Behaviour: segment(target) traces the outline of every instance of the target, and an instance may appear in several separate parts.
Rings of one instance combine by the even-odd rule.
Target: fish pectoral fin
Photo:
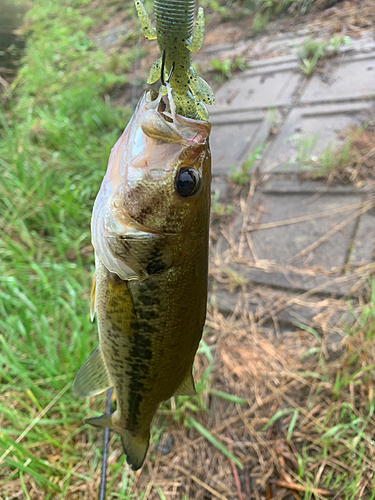
[[[89,397],[97,395],[103,392],[107,389],[113,386],[113,384],[108,373],[100,347],[99,345],[90,355],[86,361],[79,370],[73,383],[73,391],[77,397]]]
[[[123,429],[115,425],[113,421],[113,414],[107,414],[94,418],[86,419],[85,423],[95,426],[95,427],[108,428],[117,433],[120,434],[124,453],[126,456],[127,462],[134,471],[139,469],[143,464],[149,444],[150,432],[148,431],[145,436],[140,436],[134,435],[125,429]]]
[[[173,396],[193,396],[197,394],[196,390],[195,389],[194,380],[191,372],[188,375],[175,392]]]
[[[95,271],[93,278],[91,289],[90,300],[90,317],[92,322],[94,321],[95,313],[95,306],[96,286],[96,273]]]

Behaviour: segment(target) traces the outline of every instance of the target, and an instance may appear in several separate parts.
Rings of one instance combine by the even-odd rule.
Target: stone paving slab
[[[355,194],[362,195],[369,192],[373,189],[370,185],[366,184],[362,187],[358,188],[351,185],[341,185],[337,184],[323,185],[321,181],[315,180],[306,180],[298,179],[295,175],[285,174],[272,175],[268,173],[263,175],[263,183],[258,188],[259,191],[265,194],[283,194],[287,195],[294,194],[305,194],[316,195],[326,193],[328,193],[332,196],[339,194],[343,195],[348,194]]]
[[[373,220],[359,219],[359,211],[363,206],[363,196],[356,194],[337,194],[333,196],[327,193],[312,197],[310,193],[282,195],[262,193],[258,209],[250,208],[248,213],[238,215],[234,222],[225,229],[211,249],[213,262],[219,262],[222,269],[231,269],[232,279],[246,287],[261,285],[297,292],[305,292],[336,297],[353,296],[359,293],[357,285],[360,276],[355,268],[344,274],[343,268],[348,262],[350,255],[355,255],[357,260],[350,262],[354,265],[369,264],[374,250],[375,236],[369,239],[369,231],[372,223],[371,235],[375,233],[374,215],[366,214]],[[253,221],[257,219],[261,215],[257,224],[262,224],[282,222],[299,217],[305,217],[309,220],[257,230]],[[239,252],[244,215],[249,222],[247,227],[255,227],[246,234],[251,238],[251,246],[248,240],[239,256]],[[301,258],[293,260],[296,255],[308,248]],[[308,249],[322,238],[326,239],[314,248]],[[312,216],[319,213],[320,217],[312,218]],[[362,240],[367,244],[362,243],[355,245]],[[356,234],[358,239],[353,240]]]
[[[287,107],[291,105],[293,101],[293,97],[304,76],[281,64],[282,68],[278,67],[268,66],[265,68],[260,68],[256,71],[247,73],[240,77],[235,78],[223,86],[216,94],[216,104],[210,110],[210,116],[216,113],[230,113],[247,109],[262,109],[266,110],[270,107]]]
[[[367,120],[375,116],[375,104],[371,102],[357,102],[359,103],[330,104],[293,109],[290,113],[276,138],[266,152],[260,167],[261,171],[277,173],[288,172],[298,172],[301,163],[306,162],[314,156],[319,156],[329,145],[334,150],[345,142],[345,134],[340,135],[350,126],[360,126]]]
[[[256,286],[268,286],[274,289],[281,289],[290,291],[296,293],[310,293],[314,295],[329,297],[354,297],[361,294],[361,287],[357,286],[360,279],[360,275],[354,273],[347,275],[340,275],[334,274],[330,276],[325,274],[320,274],[317,272],[313,275],[306,275],[287,270],[274,271],[238,265],[234,265],[233,270],[240,276],[245,286],[251,287]]]
[[[212,269],[219,270],[231,286],[243,291],[231,293],[217,281],[210,297],[224,313],[239,312],[238,306],[248,308],[255,313],[264,307],[269,299],[257,300],[259,290],[267,288],[269,297],[288,295],[295,298],[284,308],[275,309],[278,323],[287,327],[296,322],[313,325],[316,317],[322,314],[314,306],[300,303],[300,297],[322,301],[342,298],[343,312],[347,312],[346,297],[356,297],[362,293],[363,277],[372,264],[375,253],[375,210],[359,213],[373,188],[369,185],[359,188],[351,186],[329,186],[321,181],[298,181],[298,165],[320,155],[329,146],[334,150],[346,141],[349,127],[362,124],[375,117],[375,78],[369,77],[375,64],[375,53],[350,56],[342,52],[341,56],[327,62],[323,75],[318,73],[310,80],[296,71],[297,61],[295,54],[257,62],[250,70],[229,82],[217,93],[217,104],[210,116],[213,124],[212,135],[213,165],[214,179],[222,181],[232,165],[236,166],[245,160],[249,151],[268,139],[268,145],[259,168],[261,176],[249,207],[245,204],[246,197],[230,200],[239,212],[231,223],[222,228],[211,248]],[[269,137],[269,105],[276,107],[282,121],[277,135]],[[286,171],[285,166],[293,156],[297,161]],[[282,222],[302,217],[306,220],[286,224]],[[257,227],[268,224],[266,228]]]
[[[296,64],[299,59],[295,54],[289,54],[281,56],[275,57],[271,59],[264,59],[252,61],[250,65],[251,70],[246,72],[245,75],[251,75],[261,68],[264,70],[272,72],[280,70],[292,69],[296,69]],[[292,62],[293,66],[289,66]]]
[[[316,73],[307,86],[301,97],[301,104],[308,104],[342,100],[340,101],[375,97],[375,53],[344,58],[337,60],[328,61],[322,74]]]
[[[375,245],[375,212],[372,210],[360,216],[358,226],[352,248],[350,254],[349,263],[359,266],[368,264],[374,261],[375,253],[374,255]]]
[[[210,296],[210,305],[216,307],[224,314],[232,314],[238,311],[251,311],[255,320],[260,319],[267,325],[275,326],[281,329],[290,329],[290,325],[303,324],[317,329],[334,330],[337,325],[347,324],[350,320],[346,299],[333,299],[310,297],[304,300],[300,298],[300,295],[289,291],[272,289],[265,287],[258,287],[246,292],[231,293],[223,288],[211,289]],[[277,315],[277,325],[275,325],[276,315],[271,314],[267,315],[267,310],[272,312],[272,308],[281,308]],[[328,306],[330,310],[326,311]]]
[[[244,112],[242,113],[233,113],[229,115],[213,115],[211,119],[212,129],[210,143],[213,157],[212,166],[212,170],[213,176],[225,175],[230,173],[231,168],[235,168],[240,164],[246,160],[249,150],[266,141],[269,133],[269,127],[267,123],[265,112]]]
[[[324,193],[317,199],[311,200],[310,195],[298,194],[283,196],[269,194],[262,196],[261,207],[262,214],[258,224],[264,224],[290,220],[297,217],[310,216],[319,213],[325,213],[325,216],[293,224],[289,224],[251,232],[255,252],[259,259],[272,261],[278,264],[288,264],[292,257],[311,245],[358,210],[358,208],[340,213],[336,213],[339,209],[346,208],[351,205],[358,205],[363,199],[358,195],[337,195],[333,197]],[[336,232],[319,246],[301,259],[297,260],[293,265],[299,267],[312,267],[317,266],[330,271],[344,265],[349,245],[354,233],[356,223],[354,219],[341,230]],[[250,250],[247,258],[251,258]]]

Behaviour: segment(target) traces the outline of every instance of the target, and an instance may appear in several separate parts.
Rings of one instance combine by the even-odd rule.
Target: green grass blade
[[[192,417],[188,417],[188,424],[195,428],[204,438],[212,444],[224,455],[235,464],[238,468],[242,470],[244,468],[242,464],[237,457],[236,457],[220,442],[203,426]]]
[[[222,391],[214,389],[210,389],[210,394],[221,398],[233,403],[240,404],[248,404],[248,400]]]

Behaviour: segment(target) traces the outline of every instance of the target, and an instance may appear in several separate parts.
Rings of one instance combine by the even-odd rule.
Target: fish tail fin
[[[113,414],[107,414],[94,418],[86,419],[85,422],[96,427],[107,428],[119,434],[120,434],[123,448],[128,463],[134,471],[139,469],[143,464],[149,444],[150,434],[149,430],[145,436],[134,435],[125,429],[121,428],[114,424]]]
[[[147,451],[149,444],[150,433],[148,432],[146,436],[135,436],[130,433],[124,429],[121,433],[121,439],[124,452],[127,458],[127,462],[133,470],[138,470],[142,465],[144,461]]]

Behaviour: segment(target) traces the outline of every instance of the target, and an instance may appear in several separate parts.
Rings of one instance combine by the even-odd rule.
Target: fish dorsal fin
[[[73,383],[73,392],[79,397],[91,397],[99,394],[103,392],[107,389],[113,386],[113,385],[104,361],[100,346],[98,346],[90,355],[86,361],[79,370]]]
[[[91,289],[90,300],[90,315],[91,321],[93,321],[95,316],[95,306],[96,286],[96,273],[95,271],[93,278]]]
[[[193,376],[190,372],[188,375],[175,392],[173,396],[193,396],[197,394],[195,389]]]

